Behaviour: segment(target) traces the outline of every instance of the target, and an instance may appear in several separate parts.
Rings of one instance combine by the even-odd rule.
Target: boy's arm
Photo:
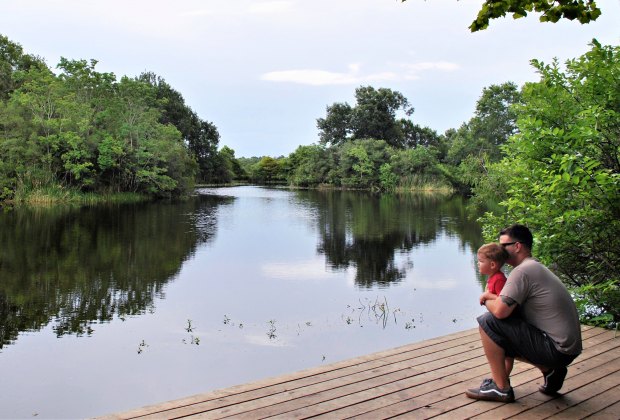
[[[498,296],[489,292],[486,292],[481,295],[480,300],[480,304],[486,307],[496,318],[501,319],[505,318],[511,315],[514,310],[517,306],[517,302],[513,299],[507,296],[502,295]]]
[[[480,305],[484,305],[484,302],[487,300],[493,300],[498,298],[498,296],[494,294],[488,289],[480,296],[480,297],[479,301]]]

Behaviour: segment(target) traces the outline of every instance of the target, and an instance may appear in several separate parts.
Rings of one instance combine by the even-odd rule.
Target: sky
[[[96,70],[134,78],[145,71],[154,72],[183,95],[185,101],[202,119],[214,123],[221,135],[220,146],[232,147],[237,157],[268,156],[287,156],[299,146],[318,143],[317,118],[326,117],[326,107],[336,102],[355,104],[355,88],[362,86],[392,89],[403,94],[414,108],[413,122],[440,132],[457,127],[470,119],[484,87],[511,81],[518,85],[539,79],[529,62],[534,58],[549,64],[556,57],[561,64],[586,52],[592,39],[608,45],[620,45],[620,0],[596,0],[603,14],[596,22],[585,25],[576,22],[540,23],[536,14],[516,20],[511,17],[493,20],[487,30],[471,34],[468,28],[483,0],[347,0],[105,0],[0,0],[0,33],[23,46],[25,52],[43,57],[50,67],[55,67],[61,58],[98,60]]]

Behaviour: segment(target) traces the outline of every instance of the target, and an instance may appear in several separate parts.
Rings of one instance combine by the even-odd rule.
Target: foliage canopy
[[[555,23],[561,19],[576,20],[583,24],[596,20],[600,16],[601,11],[597,6],[595,0],[485,0],[476,18],[468,28],[473,32],[486,29],[490,21],[511,14],[515,19],[527,16],[528,13],[534,11],[542,14],[539,19],[542,22],[551,22]]]
[[[577,287],[581,296],[618,320],[620,316],[620,47],[603,46],[593,40],[592,49],[581,57],[567,62],[565,71],[557,63],[547,64],[534,60],[532,64],[542,76],[539,82],[525,84],[523,91],[523,103],[516,106],[518,131],[505,146],[506,158],[490,168],[490,177],[503,180],[496,193],[503,201],[504,213],[488,214],[485,221],[489,238],[494,238],[499,227],[512,222],[521,222],[531,227],[536,234],[536,255],[555,269],[568,284]]]

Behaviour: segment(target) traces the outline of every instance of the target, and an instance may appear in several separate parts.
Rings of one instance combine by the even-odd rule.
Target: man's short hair
[[[478,253],[483,255],[487,258],[497,263],[500,267],[506,262],[509,257],[508,252],[500,245],[496,243],[489,243],[484,245],[483,245],[478,249]]]
[[[531,232],[528,227],[520,224],[514,224],[510,226],[502,229],[499,236],[506,235],[510,236],[514,240],[524,245],[531,251],[533,244],[533,237]]]

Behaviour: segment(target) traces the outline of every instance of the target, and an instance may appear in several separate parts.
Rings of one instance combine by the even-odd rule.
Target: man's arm
[[[499,296],[493,294],[489,292],[482,293],[482,295],[480,300],[481,304],[485,306],[489,312],[491,312],[496,318],[501,319],[506,318],[511,315],[517,306],[517,302],[513,299],[509,297],[501,295]]]

